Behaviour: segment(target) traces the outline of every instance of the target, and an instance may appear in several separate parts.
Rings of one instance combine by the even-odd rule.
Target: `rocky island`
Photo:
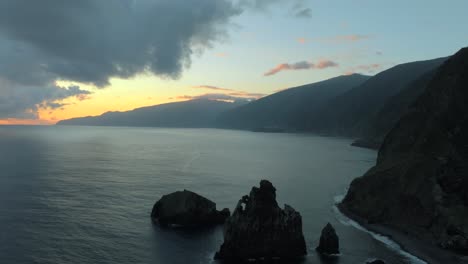
[[[403,244],[405,240],[397,237],[407,237],[414,238],[426,246],[419,246],[415,253],[431,263],[463,263],[461,255],[468,255],[468,102],[468,48],[464,48],[449,59],[438,69],[424,92],[411,106],[386,137],[379,151],[376,166],[372,168],[363,176],[353,181],[345,198],[339,206],[344,213],[368,226],[379,226],[387,230],[395,230],[402,235],[393,237]],[[430,252],[433,248],[445,249],[459,254],[444,258],[438,253]],[[409,251],[414,247],[408,246]]]
[[[239,201],[232,216],[227,219],[224,228],[224,242],[221,246],[220,250],[215,254],[215,259],[238,260],[258,259],[291,258],[300,257],[306,255],[307,251],[305,241],[302,230],[302,220],[301,215],[290,206],[286,204],[283,210],[278,205],[276,199],[276,190],[272,183],[266,180],[262,180],[259,187],[253,187],[249,195],[244,196]]]
[[[156,202],[152,210],[151,215],[152,220],[162,226],[179,226],[188,227],[207,226],[211,225],[222,224],[230,214],[230,210],[226,208],[220,211],[216,210],[216,204],[206,198],[188,190],[179,191],[163,196],[160,200]]]

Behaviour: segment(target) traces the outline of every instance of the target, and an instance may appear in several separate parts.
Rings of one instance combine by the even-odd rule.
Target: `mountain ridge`
[[[304,126],[303,122],[313,114],[321,106],[334,97],[347,91],[372,77],[359,74],[344,75],[317,82],[287,89],[262,98],[248,104],[225,113],[218,118],[218,126],[224,128],[244,129],[251,130],[260,127],[276,127],[291,131],[299,131],[303,130]]]
[[[397,94],[415,80],[427,72],[440,66],[446,59],[447,57],[433,59],[406,63],[397,65],[391,68],[377,74],[361,85],[333,99],[330,103],[320,110],[318,117],[326,123],[312,122],[313,126],[309,127],[309,130],[351,137],[362,137],[369,130],[368,125],[372,119],[378,112],[388,99]]]
[[[176,102],[138,108],[129,111],[117,112],[107,112],[101,115],[97,116],[75,118],[59,121],[56,125],[85,125],[108,126],[136,126],[159,127],[185,127],[189,128],[204,127],[213,127],[215,120],[219,113],[243,104],[238,102],[231,103],[220,101],[204,99],[197,99],[188,101]]]

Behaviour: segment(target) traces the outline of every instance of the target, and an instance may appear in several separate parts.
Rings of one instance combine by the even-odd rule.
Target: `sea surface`
[[[201,230],[163,229],[151,223],[150,214],[153,204],[163,195],[174,191],[186,189],[196,192],[216,202],[219,209],[227,207],[233,210],[238,200],[262,179],[268,179],[276,186],[279,205],[289,204],[302,214],[303,228],[309,255],[297,263],[364,263],[369,259],[380,258],[390,263],[411,263],[415,260],[395,248],[389,243],[357,228],[334,208],[335,201],[344,194],[352,179],[361,175],[375,163],[376,152],[350,146],[350,139],[314,136],[306,134],[276,134],[210,129],[166,129],[152,128],[33,126],[0,126],[0,264],[41,263],[63,264],[74,263],[169,263],[219,263],[211,259],[222,242],[222,227]],[[340,238],[341,255],[334,259],[321,259],[315,252],[321,230],[328,221],[334,225]]]

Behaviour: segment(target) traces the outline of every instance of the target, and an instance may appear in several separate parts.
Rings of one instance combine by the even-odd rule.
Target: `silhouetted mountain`
[[[355,74],[348,76],[342,76],[311,84],[288,89],[271,95],[252,102],[246,105],[236,108],[221,115],[218,120],[218,126],[228,128],[256,130],[271,129],[281,129],[293,131],[304,130],[308,121],[312,119],[316,112],[333,98],[363,83],[371,77]]]
[[[371,77],[354,74],[350,76],[342,76],[324,81],[282,91],[226,112],[221,115],[217,123],[220,127],[237,129],[264,130],[278,129],[286,131],[306,131],[333,135],[363,138],[368,142],[375,141],[375,145],[380,145],[380,141],[396,122],[407,107],[423,91],[425,86],[432,76],[430,72],[439,67],[447,58],[440,58],[431,60],[414,62],[398,65]]]
[[[245,103],[233,103],[210,100],[202,99],[190,101],[171,103],[147,107],[138,108],[134,110],[125,112],[108,112],[100,116],[76,118],[61,121],[56,124],[61,125],[80,125],[103,126],[135,126],[158,127],[185,127],[189,128],[202,127],[213,127],[216,119],[220,113],[231,109]]]
[[[341,76],[320,82],[288,89],[246,104],[235,104],[204,100],[199,100],[141,108],[126,112],[110,112],[97,117],[77,118],[58,122],[63,125],[142,126],[175,127],[216,127],[271,132],[282,132],[286,131],[295,132],[304,131],[351,137],[364,138],[358,143],[372,147],[378,147],[382,139],[405,111],[407,107],[416,97],[422,93],[437,67],[447,59],[445,58],[402,64],[382,72],[373,77],[356,74],[345,76]]]
[[[438,59],[401,64],[379,73],[362,84],[344,93],[329,101],[325,106],[318,110],[317,114],[314,119],[309,122],[308,130],[343,136],[360,137],[366,134],[373,119],[379,112],[385,104],[388,99],[398,94],[412,82],[416,80],[426,73],[439,67],[447,58],[440,58]],[[393,124],[380,126],[379,129],[389,129]],[[377,132],[386,134],[387,131]],[[391,106],[389,111],[394,111]],[[414,93],[411,90],[408,94]],[[409,99],[412,101],[415,97]],[[395,107],[402,107],[400,105]]]
[[[410,107],[385,138],[379,153],[376,166],[369,170],[364,176],[353,181],[341,207],[355,215],[366,219],[372,223],[384,224],[427,242],[468,255],[468,165],[468,47],[458,52],[439,68],[423,93]]]

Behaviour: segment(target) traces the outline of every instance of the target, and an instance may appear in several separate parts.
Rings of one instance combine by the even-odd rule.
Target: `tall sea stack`
[[[301,215],[290,206],[286,205],[284,209],[279,208],[276,199],[276,188],[268,181],[262,180],[259,187],[253,187],[249,196],[244,196],[239,202],[232,216],[227,219],[224,229],[224,242],[219,251],[215,254],[215,259],[239,260],[258,259],[287,258],[291,258],[303,256],[307,254],[305,240],[302,231],[302,222]]]

